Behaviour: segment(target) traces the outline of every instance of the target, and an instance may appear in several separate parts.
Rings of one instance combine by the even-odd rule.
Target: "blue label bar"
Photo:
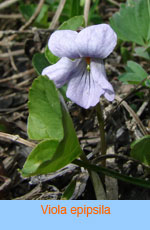
[[[41,201],[0,201],[0,225],[1,229],[29,230],[48,229],[66,229],[70,230],[79,229],[91,229],[95,228],[100,229],[122,230],[133,229],[140,229],[149,228],[149,218],[150,214],[149,209],[150,205],[150,201]]]

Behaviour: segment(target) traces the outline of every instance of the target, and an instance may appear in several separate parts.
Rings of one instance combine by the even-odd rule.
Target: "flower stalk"
[[[96,106],[96,110],[98,119],[100,132],[101,144],[101,153],[102,155],[106,155],[107,146],[106,145],[105,131],[104,126],[104,120],[102,108],[100,103],[99,102]],[[106,165],[106,161],[104,161],[106,160],[102,161],[102,166],[105,166]]]

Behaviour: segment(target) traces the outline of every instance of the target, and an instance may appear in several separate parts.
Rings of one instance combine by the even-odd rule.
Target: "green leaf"
[[[58,30],[74,30],[74,31],[78,29],[81,25],[82,27],[84,23],[84,17],[82,16],[76,16],[66,21],[61,25],[58,28]],[[45,55],[47,59],[51,64],[54,64],[60,59],[57,57],[53,54],[52,53],[48,48],[48,46],[46,46],[45,53]]]
[[[74,0],[76,1],[72,1],[71,4],[71,17],[79,15],[80,5],[80,0]]]
[[[28,129],[28,134],[31,139],[36,140],[41,140],[46,138],[51,139],[56,139],[60,141],[63,137],[63,132],[62,115],[60,103],[58,95],[58,92],[52,80],[51,82],[47,77],[43,76],[40,76],[36,79],[35,79],[30,90],[29,95],[29,102],[28,104],[29,108]]]
[[[120,49],[121,53],[121,56],[124,63],[126,63],[130,58],[131,60],[131,54],[126,47],[122,47],[122,45]]]
[[[45,51],[45,56],[47,59],[49,63],[54,64],[59,60],[59,57],[58,57],[53,54],[52,53],[48,48],[48,46],[46,46]]]
[[[148,135],[132,143],[131,148],[131,153],[130,153],[132,157],[147,165],[150,165],[150,135]]]
[[[46,3],[52,5],[50,4],[54,4],[55,0],[45,0]]]
[[[127,82],[133,84],[137,84],[139,83],[147,77],[149,75],[146,72],[140,65],[133,61],[128,61],[127,63],[126,72],[120,76],[119,75],[119,80],[123,82]]]
[[[39,166],[45,162],[51,159],[55,153],[58,145],[60,143],[56,140],[46,140],[37,145],[34,149],[30,154],[27,159],[21,172],[23,176],[27,177],[25,176],[35,175],[35,173]]]
[[[49,26],[48,19],[48,12],[49,6],[45,4],[43,4],[42,8],[38,16],[35,20],[33,24],[38,27],[42,27],[47,28]],[[30,20],[29,19],[34,13],[38,5],[36,4],[21,4],[20,7],[20,11],[26,20]]]
[[[38,75],[40,75],[41,74],[43,69],[48,66],[49,66],[49,62],[48,61],[45,57],[45,54],[39,53],[35,53],[37,54],[34,54],[32,61],[32,63]]]
[[[122,4],[119,12],[115,13],[110,20],[110,23],[112,27],[116,32],[119,38],[125,41],[131,41],[144,46],[147,46],[149,42],[150,36],[150,0],[137,0],[133,2],[131,3],[133,4]]]
[[[8,132],[8,130],[5,124],[5,122],[4,124],[1,120],[0,122],[0,132]]]
[[[102,19],[100,15],[99,8],[99,0],[95,0],[91,3],[93,4],[91,5],[88,18],[88,22],[91,23],[92,21],[92,24],[98,24],[103,23]]]
[[[82,152],[82,150],[79,144],[78,139],[75,132],[71,117],[64,107],[62,107],[63,117],[64,134],[64,138],[60,143],[58,146],[57,150],[54,155],[52,159],[41,165],[38,169],[36,173],[39,174],[45,174],[56,171],[70,163],[79,156]]]
[[[59,20],[61,23],[69,19],[74,16],[81,15],[83,12],[83,8],[80,3],[80,0],[66,0],[66,2],[63,10]]]
[[[72,30],[76,31],[80,26],[84,26],[84,18],[81,14],[81,16],[75,16],[70,19],[66,21],[58,27],[58,30]]]
[[[61,198],[61,200],[69,200],[72,196],[74,192],[76,185],[76,180],[72,180],[70,184],[68,185]]]
[[[52,172],[54,172],[58,170],[66,165],[70,163],[80,155],[82,151],[80,146],[73,126],[72,119],[71,119],[69,114],[63,106],[62,109],[63,117],[64,137],[63,139],[60,143],[56,140],[46,140],[42,142],[32,151],[27,159],[27,160],[22,171],[22,175],[25,177],[42,174],[46,174]]]
[[[65,85],[60,88],[59,89],[60,93],[61,93],[65,100],[66,101],[70,101],[70,99],[66,97],[67,85],[66,83]]]
[[[136,56],[142,57],[148,60],[150,60],[150,52],[147,51],[149,50],[147,50],[143,47],[137,47],[139,48],[135,48],[135,52]]]
[[[133,61],[128,61],[127,63],[127,67],[134,73],[135,73],[140,76],[141,76],[141,80],[147,77],[148,74],[146,72],[140,65]]]

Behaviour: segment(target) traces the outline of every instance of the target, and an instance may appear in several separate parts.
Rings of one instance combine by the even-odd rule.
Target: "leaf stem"
[[[93,186],[95,193],[97,201],[98,200],[106,200],[106,194],[104,189],[103,184],[97,172],[93,171],[94,170],[87,169],[89,173]],[[80,156],[81,160],[87,164],[89,165],[90,163],[86,156],[84,152],[82,152],[82,154]]]
[[[150,181],[129,176],[119,173],[111,169],[106,168],[99,166],[91,164],[88,164],[82,161],[76,159],[71,163],[73,163],[81,167],[83,167],[89,169],[98,173],[102,173],[103,174],[117,179],[125,182],[133,184],[147,188],[149,188],[150,190]]]

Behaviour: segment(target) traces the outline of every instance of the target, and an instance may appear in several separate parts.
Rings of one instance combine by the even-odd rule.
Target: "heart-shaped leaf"
[[[30,138],[31,139],[35,140],[50,139],[62,140],[63,138],[63,132],[62,115],[59,97],[58,96],[58,92],[52,80],[51,82],[47,77],[43,76],[40,76],[36,79],[35,79],[30,90],[29,95],[29,102],[28,104],[29,108],[28,129],[28,134]]]
[[[63,120],[64,133],[64,137],[62,141],[59,143],[58,141],[54,140],[46,140],[42,142],[38,145],[35,148],[30,154],[26,162],[22,171],[22,175],[26,177],[35,175],[44,174],[45,174],[56,171],[70,163],[79,156],[82,152],[82,150],[79,144],[73,125],[72,120],[68,112],[65,107],[62,106]]]

